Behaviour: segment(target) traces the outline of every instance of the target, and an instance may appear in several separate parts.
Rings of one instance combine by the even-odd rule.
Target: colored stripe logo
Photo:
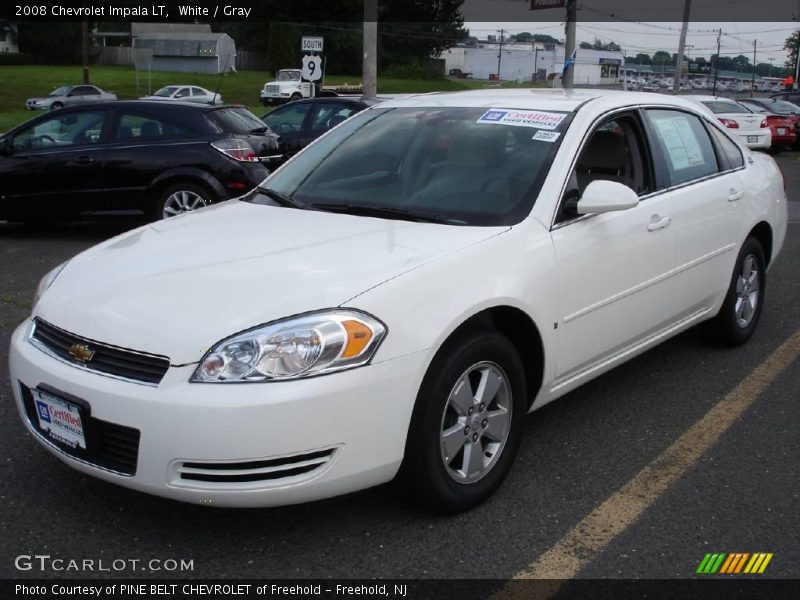
[[[697,568],[696,573],[701,574],[759,574],[764,573],[767,566],[773,557],[773,553],[707,553]]]

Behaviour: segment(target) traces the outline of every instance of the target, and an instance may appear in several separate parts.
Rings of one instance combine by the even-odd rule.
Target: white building
[[[576,51],[573,80],[575,85],[594,85],[615,84],[621,75],[620,71],[624,61],[624,54],[620,51],[606,51],[578,48]],[[563,71],[564,63],[564,46],[560,45],[539,53],[537,63],[539,69],[545,69],[548,76],[554,73],[560,76]]]
[[[19,53],[17,42],[17,30],[15,24],[5,20],[0,19],[0,52]]]
[[[500,80],[512,80],[531,81],[536,71],[537,57],[541,57],[546,45],[541,43],[502,44],[502,57],[500,43],[489,43],[480,43],[474,47],[460,46],[453,47],[442,52],[440,58],[445,60],[445,71],[448,72],[452,69],[459,69],[463,72],[472,74],[474,79],[486,79],[495,78],[498,72],[499,65]]]

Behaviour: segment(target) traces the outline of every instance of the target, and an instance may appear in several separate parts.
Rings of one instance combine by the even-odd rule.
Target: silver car
[[[194,85],[170,85],[157,90],[154,94],[140,98],[146,100],[166,100],[195,102],[207,104],[222,104],[222,98],[220,94]]]
[[[26,102],[26,108],[29,110],[53,110],[67,106],[100,101],[116,100],[117,98],[113,92],[107,92],[93,85],[72,85],[70,86],[62,86],[57,88],[47,96],[41,97],[29,98]]]

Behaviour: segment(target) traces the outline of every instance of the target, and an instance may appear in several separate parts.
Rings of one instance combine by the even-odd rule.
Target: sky
[[[701,57],[708,59],[716,52],[717,34],[721,27],[723,31],[720,54],[724,56],[743,54],[753,61],[753,42],[756,41],[756,61],[770,64],[769,58],[773,59],[776,66],[782,65],[789,57],[783,47],[785,39],[800,27],[798,23],[786,22],[690,22],[687,33],[687,54],[690,58]],[[655,51],[662,50],[677,54],[681,26],[681,22],[636,22],[605,21],[599,22],[581,21],[579,15],[576,29],[578,42],[593,42],[596,37],[605,42],[613,41],[620,45],[627,55],[643,52],[652,55]],[[503,27],[506,36],[525,31],[550,35],[562,41],[565,36],[563,23],[553,22],[513,22],[465,22],[466,26],[474,36],[484,40],[487,34],[499,35],[498,31]]]

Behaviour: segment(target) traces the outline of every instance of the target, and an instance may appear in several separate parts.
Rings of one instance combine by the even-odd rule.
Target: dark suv
[[[243,107],[136,101],[117,101],[60,109],[24,123],[0,136],[0,220],[29,221],[112,211],[140,211],[154,220],[193,210],[208,204],[241,195],[254,187],[267,176],[270,163],[283,156],[283,143],[258,118]]]

